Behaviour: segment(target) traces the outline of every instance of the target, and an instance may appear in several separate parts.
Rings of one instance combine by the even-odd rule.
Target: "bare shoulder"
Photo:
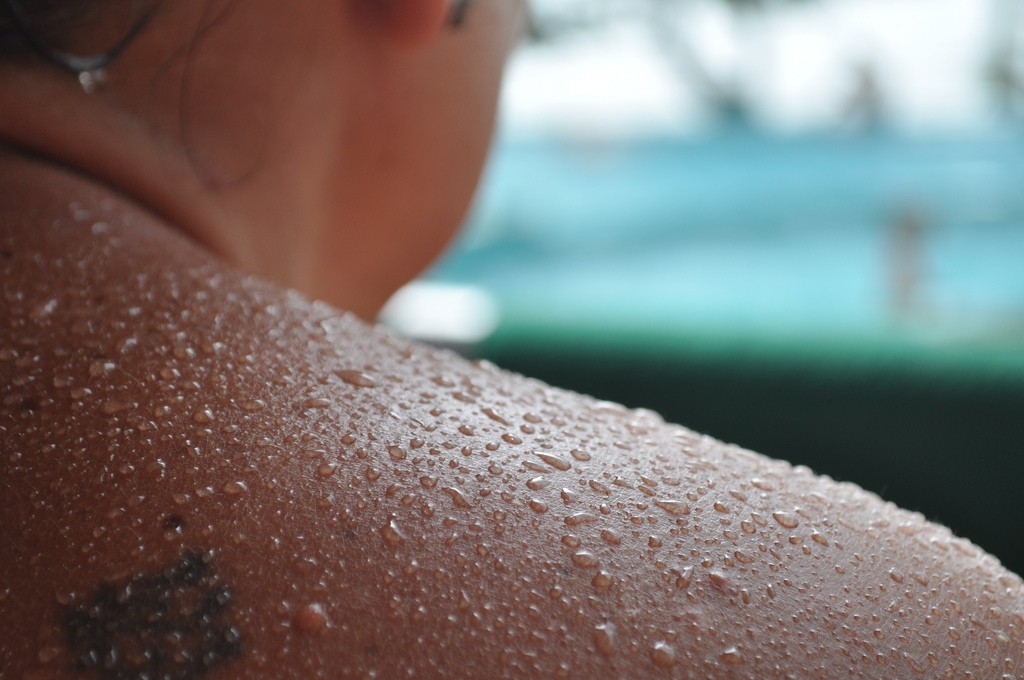
[[[234,273],[176,235],[85,201],[62,216],[39,213],[45,224],[8,228],[0,237],[4,305],[0,306],[0,519],[0,666],[13,678],[130,678],[491,677],[495,676],[768,678],[1015,677],[1024,661],[1024,594],[1020,580],[966,541],[859,490],[664,423],[652,413],[628,411],[401,340],[323,306]]]

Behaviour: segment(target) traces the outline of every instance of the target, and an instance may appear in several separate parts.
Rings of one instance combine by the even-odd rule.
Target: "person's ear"
[[[401,47],[408,49],[414,49],[429,43],[443,28],[451,11],[453,0],[362,0],[362,5],[370,5],[378,25],[389,39]]]

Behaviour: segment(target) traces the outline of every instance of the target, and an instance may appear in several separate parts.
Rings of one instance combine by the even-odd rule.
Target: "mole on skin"
[[[193,680],[238,657],[242,649],[242,635],[231,619],[232,592],[216,575],[213,553],[193,550],[184,553],[176,564],[156,573],[136,574],[125,583],[100,583],[85,602],[62,606],[60,619],[76,666],[104,680],[151,678],[155,680]]]

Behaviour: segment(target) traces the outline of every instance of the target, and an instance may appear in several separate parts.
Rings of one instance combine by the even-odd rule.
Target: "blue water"
[[[651,139],[612,144],[546,140],[507,140],[500,146],[473,219],[463,237],[431,275],[435,279],[481,286],[499,301],[506,324],[541,323],[732,329],[777,332],[885,333],[910,327],[947,336],[1024,340],[1024,134],[1008,132],[975,137],[915,139],[881,135],[855,138],[772,138],[744,132],[705,140]]]

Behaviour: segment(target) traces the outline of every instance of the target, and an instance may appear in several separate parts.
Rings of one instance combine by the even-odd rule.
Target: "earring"
[[[472,0],[455,0],[451,15],[449,19],[449,26],[454,29],[458,29],[464,24],[467,12],[467,8]]]

